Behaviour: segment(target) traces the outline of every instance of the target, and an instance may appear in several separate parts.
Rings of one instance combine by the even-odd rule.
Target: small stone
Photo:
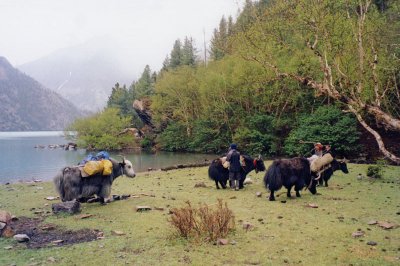
[[[149,211],[153,209],[149,206],[136,206],[136,211],[138,212]]]
[[[207,187],[205,183],[203,182],[198,182],[200,183],[196,183],[194,187],[197,188],[206,188]]]
[[[59,197],[49,196],[45,198],[45,199],[50,201],[55,200]]]
[[[368,222],[368,225],[374,225],[378,223],[378,221],[374,220],[372,220]]]
[[[379,226],[385,229],[391,229],[395,227],[396,225],[394,224],[382,221],[379,221],[378,224]]]
[[[64,242],[64,240],[55,240],[50,243],[53,243],[55,245],[57,245]]]
[[[353,234],[352,232],[352,237],[356,238],[364,236],[365,232],[364,231],[360,231],[361,230],[354,232]]]
[[[14,235],[13,237],[16,241],[21,242],[28,242],[30,239],[28,235],[24,234],[16,234],[18,235]]]
[[[6,227],[7,224],[2,222],[0,222],[0,230],[1,230]]]
[[[164,208],[162,207],[154,207],[154,210],[164,211]]]
[[[237,197],[235,196],[233,196],[228,199],[237,199]]]
[[[9,212],[2,210],[0,210],[0,222],[2,222],[8,224],[11,219],[11,214]]]
[[[112,235],[121,236],[121,235],[125,235],[125,233],[121,231],[116,230],[112,230],[111,233]]]
[[[5,246],[4,248],[5,250],[9,250],[13,249],[13,246]]]
[[[236,245],[238,243],[234,240],[231,240],[230,243],[232,245]]]
[[[258,197],[262,197],[262,192],[256,192],[256,196]]]
[[[377,244],[377,242],[373,241],[369,241],[368,240],[367,245],[374,246],[378,245]]]
[[[217,238],[217,244],[220,245],[227,245],[228,244],[228,240],[227,239],[223,239],[219,238],[218,240]]]
[[[318,208],[318,205],[314,203],[310,203],[306,206],[308,207],[313,208]]]
[[[80,212],[80,204],[78,201],[74,200],[72,201],[67,201],[65,202],[52,204],[52,209],[53,213],[57,214],[61,212],[65,212],[70,214],[74,214],[78,212]]]

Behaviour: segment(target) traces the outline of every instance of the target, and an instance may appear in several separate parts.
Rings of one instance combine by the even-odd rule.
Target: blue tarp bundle
[[[103,159],[108,160],[110,159],[109,153],[105,151],[100,151],[100,152],[95,155],[95,156],[91,153],[86,156],[78,165],[84,165],[89,161],[98,161]]]

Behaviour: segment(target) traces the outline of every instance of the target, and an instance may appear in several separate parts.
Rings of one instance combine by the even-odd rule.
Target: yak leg
[[[220,189],[220,188],[218,184],[218,180],[215,180],[216,188],[219,189]]]
[[[226,189],[226,186],[227,180],[221,180],[220,183],[223,189]]]
[[[269,201],[275,201],[274,191],[272,189],[270,192]]]
[[[239,185],[239,189],[243,189],[244,187],[244,181],[246,177],[246,175],[242,173],[240,174]]]
[[[290,192],[292,187],[289,187],[287,190],[287,197],[290,198],[291,198],[291,192]]]
[[[296,197],[301,197],[299,190],[296,190]]]

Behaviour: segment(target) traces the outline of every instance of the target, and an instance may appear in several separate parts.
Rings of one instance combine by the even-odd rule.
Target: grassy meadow
[[[61,225],[66,229],[75,230],[83,228],[96,229],[104,232],[104,239],[67,246],[30,249],[12,239],[0,238],[0,265],[400,265],[400,228],[386,230],[378,226],[368,224],[371,220],[384,221],[400,225],[400,167],[386,166],[383,179],[373,181],[365,177],[367,165],[348,164],[350,173],[346,175],[338,171],[333,175],[328,188],[318,187],[318,195],[312,195],[307,191],[303,191],[301,199],[294,197],[287,199],[285,189],[278,191],[277,201],[271,202],[266,198],[268,194],[263,185],[263,173],[250,173],[253,184],[247,185],[243,191],[217,190],[213,181],[208,179],[207,167],[182,169],[165,172],[157,171],[140,173],[133,179],[122,177],[116,180],[113,186],[112,194],[129,194],[140,196],[118,201],[102,206],[98,203],[83,203],[81,214],[93,214],[89,219],[78,219],[79,215],[55,215],[48,213],[44,222]],[[236,230],[228,235],[229,245],[216,245],[204,242],[200,243],[180,238],[168,222],[170,208],[183,207],[188,199],[196,208],[200,202],[213,206],[220,197],[235,214]],[[33,212],[40,210],[51,211],[51,204],[55,202],[46,200],[47,196],[57,196],[51,182],[44,183],[24,184],[19,183],[0,186],[0,208],[20,217],[24,216],[33,217],[41,215]],[[136,212],[135,207],[139,205],[164,208],[164,210],[153,210],[145,212]],[[358,230],[366,232],[363,237],[355,238],[351,235]],[[251,223],[255,227],[246,231],[241,225],[245,222]],[[194,188],[195,184],[202,181],[206,183],[207,188]],[[112,230],[122,231],[124,235],[113,235]],[[370,241],[375,241],[378,245],[372,246],[366,244]],[[307,207],[309,203],[317,204],[318,208]],[[262,197],[255,196],[258,191],[262,192]],[[359,173],[363,174],[364,178],[358,179]]]

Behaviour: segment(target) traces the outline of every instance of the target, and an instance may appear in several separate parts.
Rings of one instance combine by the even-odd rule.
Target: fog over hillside
[[[118,52],[121,50],[116,42],[106,37],[93,39],[86,43],[68,48],[61,49],[47,56],[31,62],[18,66],[19,69],[34,78],[47,87],[61,95],[72,102],[81,109],[85,110],[96,111],[100,110],[105,106],[112,89],[116,82],[129,86],[132,82],[142,66],[134,64],[133,59],[127,55],[122,55]]]
[[[76,117],[81,117],[85,114],[76,108],[73,104],[62,97],[57,93],[47,89],[40,83],[16,69],[10,64],[6,58],[0,56],[0,131],[26,131],[49,130],[62,130],[73,121]]]

